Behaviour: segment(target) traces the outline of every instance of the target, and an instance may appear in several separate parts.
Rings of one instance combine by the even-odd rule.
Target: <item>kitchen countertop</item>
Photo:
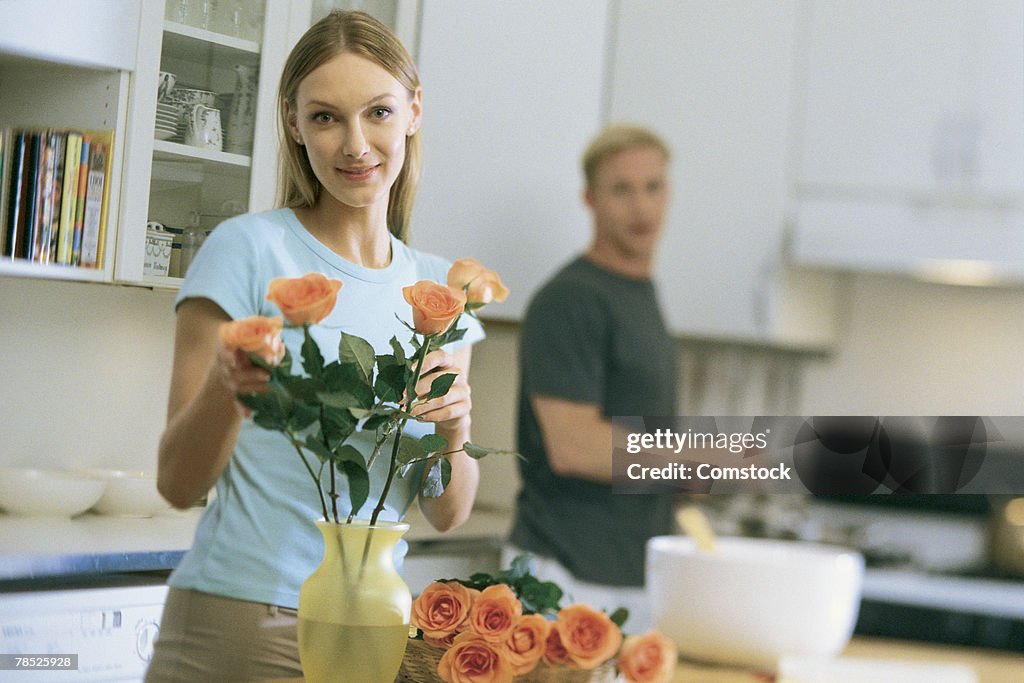
[[[961,664],[973,669],[979,683],[1020,683],[1024,669],[1024,656],[1002,652],[922,644],[896,640],[855,637],[842,654],[842,658],[868,658],[874,660],[891,660],[904,662]],[[681,660],[672,683],[767,683],[771,677],[753,671],[717,666],[705,665]],[[261,683],[303,683],[303,678],[267,679]]]
[[[192,541],[202,508],[193,508],[185,511],[169,510],[149,518],[123,518],[87,513],[71,519],[24,517],[0,514],[0,581],[29,580],[91,574],[166,570],[175,567]]]
[[[202,507],[183,511],[169,510],[149,518],[121,518],[88,513],[69,519],[19,516],[0,514],[0,582],[25,581],[103,574],[165,570],[173,569],[191,545]],[[405,538],[409,542],[410,554],[477,545],[497,546],[506,536],[511,517],[510,512],[484,508],[475,510],[468,521],[457,529],[443,533],[435,531],[414,506],[407,517],[411,527]]]
[[[920,643],[908,641],[862,637],[853,638],[842,654],[842,658],[860,658],[936,664],[957,664],[964,665],[973,670],[979,683],[1020,683],[1024,678],[1024,656],[1006,652]],[[752,672],[680,661],[673,683],[763,683],[770,679]]]

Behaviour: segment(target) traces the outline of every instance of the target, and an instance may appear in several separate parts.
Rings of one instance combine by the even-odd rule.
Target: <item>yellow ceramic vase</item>
[[[300,657],[306,683],[393,683],[401,665],[408,637],[412,599],[410,590],[394,566],[393,549],[410,526],[405,523],[379,522],[371,527],[368,522],[357,520],[350,524],[335,524],[320,520],[316,523],[325,540],[324,560],[304,583],[300,590],[297,626]]]

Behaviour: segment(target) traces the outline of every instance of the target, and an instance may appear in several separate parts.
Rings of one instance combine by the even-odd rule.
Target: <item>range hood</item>
[[[1024,286],[1024,202],[1014,194],[986,195],[958,190],[951,191],[863,196],[815,194],[797,200],[787,234],[787,257],[793,266],[846,271],[886,273],[951,284],[982,286]]]

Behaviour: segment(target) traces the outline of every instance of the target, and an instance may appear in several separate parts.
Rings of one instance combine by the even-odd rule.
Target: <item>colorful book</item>
[[[75,132],[68,132],[66,136],[65,151],[61,176],[61,194],[56,246],[56,256],[55,261],[60,264],[70,265],[72,261],[72,253],[74,230],[74,221],[77,204],[78,180],[82,140],[82,134]]]
[[[24,240],[21,250],[21,257],[30,260],[34,259],[38,251],[37,246],[39,238],[38,231],[41,224],[40,214],[41,210],[41,187],[42,169],[45,165],[44,134],[38,131],[30,132],[31,140],[30,163],[26,170],[25,183],[23,191],[27,200],[26,207],[21,228]]]
[[[56,263],[60,222],[67,133],[62,131],[51,131],[50,138],[53,149],[53,158],[52,179],[50,184],[49,195],[50,206],[49,241],[45,248],[45,263]]]
[[[51,129],[47,129],[41,133],[42,159],[39,169],[40,175],[37,182],[37,194],[36,232],[32,260],[42,264],[50,263],[50,249],[52,240],[53,216],[53,198],[56,175],[57,157],[59,152],[56,132]]]
[[[90,157],[90,140],[88,136],[82,135],[80,155],[78,185],[76,196],[72,250],[72,265],[77,266],[81,264],[82,235],[84,224],[84,210],[86,201],[87,185]]]
[[[96,268],[102,268],[104,261],[106,238],[110,201],[110,192],[112,184],[112,172],[114,149],[114,140],[112,130],[102,134],[104,150],[103,176],[105,180],[103,189],[96,263]]]
[[[0,256],[6,255],[9,236],[8,225],[8,216],[10,200],[10,184],[12,168],[15,164],[13,158],[14,131],[9,128],[0,131]]]
[[[108,144],[96,136],[91,135],[89,170],[86,193],[86,203],[84,208],[81,264],[84,267],[102,268],[102,241],[105,230],[105,220],[106,198],[109,193],[109,184],[107,180],[110,158]]]
[[[21,149],[19,155],[15,160],[17,165],[12,167],[9,206],[7,219],[8,241],[4,256],[8,256],[13,259],[22,257],[25,239],[24,232],[24,219],[27,201],[25,187],[31,150],[31,138],[24,130],[17,130],[15,134],[15,150]]]

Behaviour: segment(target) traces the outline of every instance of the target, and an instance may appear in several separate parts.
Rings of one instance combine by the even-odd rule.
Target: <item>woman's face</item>
[[[421,91],[411,95],[386,69],[363,57],[349,53],[342,53],[312,71],[298,86],[295,109],[289,108],[289,132],[306,150],[312,169],[328,195],[344,205],[355,208],[368,208],[382,201],[386,206],[389,192],[404,163],[406,139],[418,130],[421,114]]]

